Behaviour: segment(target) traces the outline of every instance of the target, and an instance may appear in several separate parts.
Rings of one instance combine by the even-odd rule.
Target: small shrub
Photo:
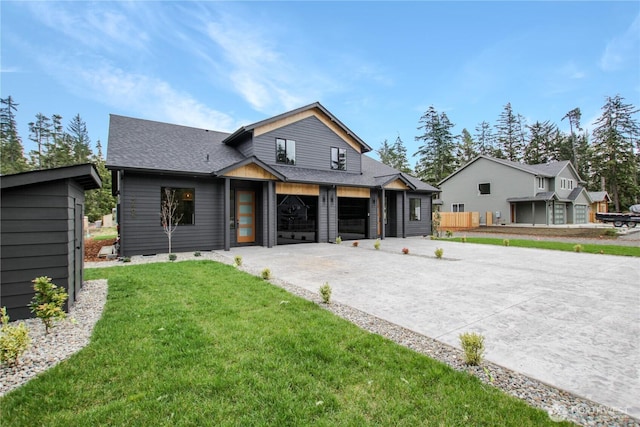
[[[353,243],[352,241],[352,246],[354,247],[358,247],[359,243],[358,241],[354,241]]]
[[[573,246],[574,253],[575,252],[582,252],[584,249],[582,245],[581,244],[577,244]]]
[[[195,257],[199,257],[201,256],[201,252],[199,251],[195,251],[194,254]]]
[[[261,273],[261,277],[265,280],[269,280],[271,277],[271,272],[269,268],[264,268]]]
[[[402,249],[402,253],[406,255],[407,254],[409,254],[409,249],[405,247],[403,248]]]
[[[335,240],[336,245],[337,244],[341,244],[342,242],[342,238],[339,236],[337,236]]]
[[[465,362],[468,365],[477,366],[482,362],[484,350],[484,336],[476,333],[465,333],[458,335],[464,352]]]
[[[377,250],[379,250],[381,245],[380,239],[376,239],[376,241],[374,243],[374,248]]]
[[[509,239],[503,239],[503,245],[506,246],[510,246],[510,242]]]
[[[436,257],[436,258],[441,259],[443,255],[443,248],[436,248],[436,251],[435,249],[434,253]]]
[[[243,259],[242,261],[242,256],[238,255],[237,254],[234,258],[234,266],[238,267],[242,265]]]
[[[603,233],[603,235],[611,237],[614,237],[618,235],[618,231],[617,230],[613,228],[608,228],[610,229],[606,229]]]
[[[437,240],[437,237],[434,235],[430,235],[429,238],[430,236],[430,240]]]
[[[59,319],[63,319],[67,316],[63,308],[64,304],[68,298],[68,294],[61,288],[51,282],[51,278],[44,276],[33,279],[35,294],[30,305],[31,311],[36,317],[41,319],[45,326],[45,333],[48,334],[50,329],[53,325],[53,321]]]
[[[171,261],[175,261],[177,259],[177,255],[173,253],[169,254],[169,260]]]
[[[461,241],[462,243],[466,243],[467,242],[467,238],[468,237],[465,236],[461,237]]]
[[[30,339],[28,329],[25,323],[21,323],[13,325],[9,324],[9,317],[6,313],[6,307],[0,308],[0,321],[2,326],[0,328],[0,363],[11,365],[16,363],[18,359],[26,350],[30,343]]]
[[[451,230],[447,230],[445,231],[445,235],[447,238],[451,238],[453,236],[453,232]]]
[[[129,257],[123,257],[122,259],[123,263],[129,263],[131,262],[131,258]]]
[[[322,300],[325,304],[329,304],[331,296],[332,290],[328,282],[325,282],[319,289],[319,290]]]

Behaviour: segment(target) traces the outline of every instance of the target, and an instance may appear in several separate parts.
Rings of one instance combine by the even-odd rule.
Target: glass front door
[[[237,205],[236,209],[237,215],[237,239],[238,243],[250,243],[255,242],[255,193],[251,191],[237,191]]]

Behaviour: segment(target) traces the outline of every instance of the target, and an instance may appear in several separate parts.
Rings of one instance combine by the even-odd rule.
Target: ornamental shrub
[[[510,246],[510,242],[509,239],[503,239],[503,245],[506,246]]]
[[[337,236],[335,240],[336,245],[337,244],[341,244],[342,242],[342,238],[339,236]]]
[[[325,304],[329,304],[331,296],[332,290],[328,282],[326,282],[320,287],[319,291],[323,301]]]
[[[177,259],[177,255],[173,253],[169,254],[169,260],[171,261],[175,261]]]
[[[403,248],[402,249],[402,253],[406,255],[407,254],[409,254],[409,248],[405,247]]]
[[[63,319],[67,316],[63,308],[64,304],[68,298],[68,294],[64,290],[51,282],[51,278],[44,276],[33,279],[35,294],[30,305],[31,311],[36,317],[41,319],[45,326],[45,333],[48,334],[50,329],[53,325],[53,320]]]
[[[575,244],[577,245],[573,246],[573,250],[576,252],[582,252],[584,248],[583,247],[581,244]]]
[[[435,249],[434,253],[436,257],[436,258],[441,259],[443,255],[443,248],[436,248],[436,251]]]
[[[376,239],[376,241],[374,243],[374,248],[377,250],[379,250],[381,245],[380,239]]]
[[[261,273],[261,277],[265,280],[269,280],[271,276],[271,272],[269,268],[264,268]]]
[[[199,251],[195,251],[194,254],[195,257],[199,257],[201,256],[201,252]]]
[[[464,352],[465,362],[468,365],[477,366],[482,362],[484,350],[484,336],[483,336],[474,332],[472,333],[465,333],[458,335]]]
[[[28,329],[25,323],[13,324],[9,324],[9,317],[6,313],[6,307],[2,307],[0,310],[0,321],[2,326],[0,328],[0,363],[11,365],[16,363],[18,359],[26,350],[30,343],[30,339]]]
[[[234,266],[238,267],[242,265],[242,256],[240,255],[236,255],[234,258]]]

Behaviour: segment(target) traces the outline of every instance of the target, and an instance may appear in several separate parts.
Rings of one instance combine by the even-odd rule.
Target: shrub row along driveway
[[[253,247],[235,248],[223,254],[231,257],[241,255],[245,266],[256,269],[270,268],[273,276],[315,292],[326,280],[333,289],[333,299],[459,348],[458,334],[473,330],[486,336],[487,359],[552,385],[638,417],[640,413],[637,397],[640,393],[640,262],[637,258],[446,242],[419,238],[383,239],[380,251],[374,250],[372,240],[360,241],[359,247],[352,247],[351,243],[290,245],[271,248]],[[444,258],[438,261],[433,254],[437,247],[444,248]],[[402,247],[409,248],[409,255],[401,254]]]

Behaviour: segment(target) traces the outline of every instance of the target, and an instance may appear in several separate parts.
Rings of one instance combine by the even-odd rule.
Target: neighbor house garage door
[[[574,210],[575,208],[575,223],[578,224],[583,224],[587,223],[587,206],[585,205],[575,205]]]
[[[565,224],[565,203],[557,203],[555,204],[554,213],[554,224]]]

